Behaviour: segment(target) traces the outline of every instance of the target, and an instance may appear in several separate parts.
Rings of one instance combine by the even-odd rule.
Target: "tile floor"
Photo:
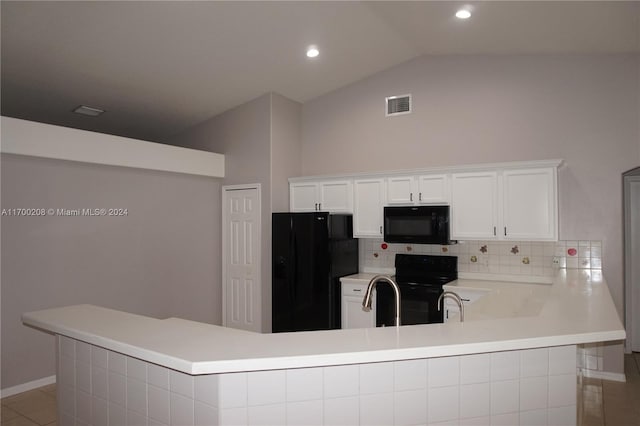
[[[625,355],[625,370],[627,382],[621,383],[604,380],[584,378],[578,386],[578,426],[640,426],[640,353]],[[55,385],[50,385],[34,390],[5,398],[1,400],[1,426],[56,426],[56,398]]]
[[[578,425],[583,426],[640,426],[640,353],[625,355],[625,371],[627,383],[623,383],[604,380],[584,378],[582,384],[582,398],[578,398],[579,403],[578,416]]]
[[[56,412],[56,393],[55,384],[53,384],[30,391],[1,399],[1,426],[56,426],[57,415]]]

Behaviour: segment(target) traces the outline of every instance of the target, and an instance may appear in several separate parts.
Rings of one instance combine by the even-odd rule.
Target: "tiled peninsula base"
[[[192,376],[64,337],[58,337],[58,397],[60,425],[122,426],[127,425],[255,425],[483,425],[576,425],[576,346],[568,346],[438,358],[338,366]]]

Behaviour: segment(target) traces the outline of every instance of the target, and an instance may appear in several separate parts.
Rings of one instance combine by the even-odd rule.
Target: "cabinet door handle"
[[[507,229],[505,225],[504,230],[504,236],[507,236]]]
[[[413,193],[410,193],[410,201],[413,201]]]
[[[318,209],[318,203],[315,203],[314,206],[314,210],[317,211]]]
[[[383,228],[384,227],[380,226],[380,234],[383,234]]]
[[[321,210],[321,203],[318,203],[318,210]]]
[[[494,225],[493,230],[494,236],[498,235],[497,234],[497,230],[495,226]]]
[[[419,201],[422,201],[422,194],[420,191],[419,196]]]
[[[354,292],[360,292],[363,290],[359,289],[353,289]]]

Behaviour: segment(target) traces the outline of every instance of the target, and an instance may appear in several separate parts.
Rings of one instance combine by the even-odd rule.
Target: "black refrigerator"
[[[358,272],[358,240],[353,238],[352,215],[330,214],[326,212],[312,212],[310,213],[272,213],[272,332],[308,331],[340,328],[340,277]]]

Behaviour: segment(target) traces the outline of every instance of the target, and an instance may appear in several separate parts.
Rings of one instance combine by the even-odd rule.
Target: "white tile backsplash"
[[[394,388],[394,367],[393,362],[379,362],[381,363],[361,364],[360,367],[360,384],[359,388],[361,394],[369,394],[389,392],[393,392]]]
[[[169,373],[170,390],[172,393],[176,393],[189,398],[193,399],[194,395],[194,376],[189,375],[178,371],[170,370]]]
[[[170,424],[170,413],[169,409],[170,403],[170,392],[166,389],[164,389],[148,384],[148,417],[158,422],[165,424]]]
[[[490,373],[491,359],[489,354],[477,354],[473,355],[460,356],[460,383],[463,384],[482,383],[490,381]]]
[[[282,370],[277,370],[273,371],[268,371],[256,372],[248,375],[248,389],[247,393],[248,399],[248,405],[252,406],[259,405],[263,405],[279,403],[284,403],[286,396],[286,372]]]
[[[422,389],[420,390],[415,390],[396,392],[394,394],[394,425],[410,425],[425,424],[427,421],[427,389]]]
[[[60,421],[78,425],[115,426],[143,424],[149,426],[171,426],[251,424],[255,425],[314,424],[337,425],[454,425],[575,424],[576,403],[576,346],[572,346],[437,358],[326,367],[192,376],[132,358],[128,359],[89,348],[89,358],[90,386],[88,391],[82,390],[84,363],[76,361],[77,352],[75,343],[66,341],[65,349],[74,348],[71,357],[62,356],[63,344],[59,344],[60,374],[66,361],[67,374],[74,378],[68,386],[61,381],[58,390]],[[602,357],[602,347],[595,345],[581,349],[585,356]],[[122,371],[121,359],[126,359],[124,375],[115,371]]]
[[[248,408],[248,424],[252,426],[261,426],[282,425],[286,425],[286,404],[280,404],[253,406]]]
[[[108,399],[108,373],[105,368],[97,367],[92,366],[91,372],[92,376],[91,381],[91,391],[92,395],[96,396],[103,399]]]
[[[468,418],[485,417],[490,415],[491,389],[490,383],[486,382],[487,383],[478,383],[463,385],[460,386],[460,413],[459,418]]]
[[[520,385],[519,380],[507,380],[505,381],[499,381],[491,382],[491,396],[490,411],[492,415],[496,415],[508,413],[519,412],[519,399]]]
[[[548,407],[559,407],[563,406],[574,405],[577,403],[576,388],[576,374],[556,375],[552,375],[548,377]]]
[[[315,400],[313,401],[304,401],[287,403],[286,408],[286,420],[288,425],[295,425],[306,426],[317,425],[319,426],[323,424],[323,400]]]
[[[552,276],[557,268],[584,269],[602,269],[602,253],[600,241],[568,241],[546,242],[510,241],[461,241],[452,245],[388,244],[386,249],[382,248],[383,239],[360,239],[359,250],[359,261],[361,271],[392,270],[395,266],[395,253],[416,254],[449,255],[458,256],[458,271],[463,272],[537,276]]]
[[[432,388],[428,390],[428,422],[438,422],[458,419],[459,415],[459,386],[450,386],[448,387]]]
[[[126,378],[126,406],[128,410],[132,410],[145,416],[147,416],[147,383],[131,378]]]
[[[214,407],[199,401],[194,401],[194,422],[195,426],[214,426],[218,425],[218,410]]]
[[[359,395],[359,365],[346,365],[344,366],[332,366],[324,368],[324,398],[334,398]]]
[[[394,362],[394,390],[399,391],[423,389],[427,387],[427,359],[419,359],[417,360],[398,361]]]
[[[520,372],[520,377],[526,377],[545,376],[548,374],[549,366],[548,359],[549,361],[549,352],[548,348],[538,348],[521,351]]]
[[[457,385],[459,384],[460,362],[460,357],[445,357],[441,358],[433,358],[428,360],[428,367],[429,387],[439,387]]]
[[[510,351],[506,352],[499,352],[490,354],[491,362],[491,381],[497,381],[514,379],[519,378],[520,368],[520,355],[519,351]]]
[[[326,399],[324,401],[324,424],[327,426],[333,426],[356,425],[360,424],[360,408],[359,397],[355,396],[353,397]]]
[[[91,365],[94,367],[98,367],[106,369],[108,368],[108,352],[106,349],[95,346],[91,346]]]
[[[170,395],[170,424],[173,426],[194,426],[195,420],[194,422],[195,415],[194,408],[194,400],[179,394],[171,392]]]
[[[292,369],[286,371],[286,401],[301,401],[319,399],[323,398],[323,368],[302,368],[300,369]]]
[[[220,382],[220,386],[219,390],[220,394],[220,408],[228,408],[245,407],[247,404],[247,373],[232,373],[228,374],[219,375]]]
[[[147,363],[143,361],[133,358],[127,356],[127,376],[138,380],[146,382],[147,380]]]
[[[548,424],[556,426],[573,426],[577,424],[577,416],[576,409],[574,405],[570,406],[549,408],[548,411]]]
[[[522,411],[546,408],[548,403],[548,377],[529,377],[520,379],[520,410]]]
[[[148,383],[157,387],[165,389],[169,389],[169,369],[153,364],[148,364],[147,369],[148,379]]]
[[[394,398],[393,393],[388,393],[384,394],[378,394],[360,395],[360,424],[365,425],[392,425],[393,421],[394,409],[393,411]]]
[[[104,399],[96,397],[92,397],[91,406],[91,422],[90,422],[92,426],[108,426],[108,402]]]

